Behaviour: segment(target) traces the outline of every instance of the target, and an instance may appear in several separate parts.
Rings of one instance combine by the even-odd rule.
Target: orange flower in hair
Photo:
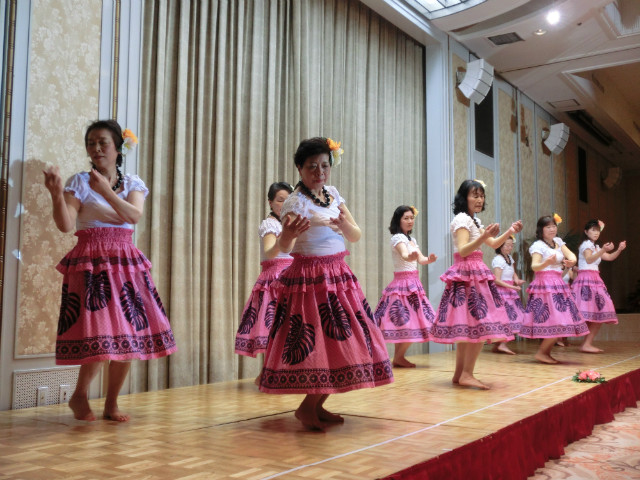
[[[599,220],[598,219],[598,224],[600,228],[601,233],[602,231],[605,227],[605,223],[603,221]]]
[[[412,210],[414,217],[418,215],[419,211],[414,206],[410,206],[411,211]]]
[[[563,222],[562,218],[556,213],[554,213],[553,216],[553,218],[556,224],[557,225]]]
[[[341,142],[337,142],[331,139],[332,138],[327,138],[327,144],[331,152],[330,154],[332,161],[332,166],[336,166],[340,164],[341,160],[341,155],[345,152],[341,147]]]
[[[122,136],[124,141],[119,152],[124,156],[132,150],[138,143],[138,139],[136,135],[129,129],[124,129]]]

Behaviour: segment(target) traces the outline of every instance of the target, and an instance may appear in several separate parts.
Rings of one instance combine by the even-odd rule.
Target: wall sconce
[[[481,103],[487,94],[493,82],[494,74],[494,68],[483,59],[479,59],[468,63],[466,72],[456,72],[456,85],[465,97],[477,104]]]
[[[570,129],[566,124],[562,123],[551,125],[550,129],[543,128],[542,133],[542,138],[546,147],[554,154],[558,154],[562,152],[568,140]]]
[[[620,183],[622,175],[622,169],[618,167],[612,167],[607,169],[606,174],[602,174],[602,181],[604,186],[608,189],[612,188]]]

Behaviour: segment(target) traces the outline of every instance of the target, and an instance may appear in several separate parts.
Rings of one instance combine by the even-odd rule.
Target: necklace
[[[510,267],[511,263],[511,258],[507,255],[501,254],[505,260],[505,261]]]
[[[543,241],[547,246],[548,246],[554,250],[556,249],[556,245],[554,240],[552,243],[547,242],[544,238]]]
[[[119,189],[122,184],[123,180],[123,176],[122,173],[118,167],[116,167],[117,173],[117,180],[115,184],[112,188],[113,191],[115,192]]]
[[[299,181],[295,188],[300,188],[300,190],[318,205],[327,208],[331,203],[329,195],[325,187],[322,187],[322,193],[325,198],[324,202],[314,195],[308,187],[301,181]]]

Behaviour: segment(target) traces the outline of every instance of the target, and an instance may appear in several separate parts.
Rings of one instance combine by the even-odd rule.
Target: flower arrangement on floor
[[[593,370],[583,370],[585,371],[580,371],[575,374],[572,378],[573,381],[581,383],[602,383],[606,382],[605,378],[597,372]]]

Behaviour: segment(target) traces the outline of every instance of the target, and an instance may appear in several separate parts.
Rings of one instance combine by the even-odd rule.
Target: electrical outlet
[[[47,400],[49,387],[47,386],[41,386],[37,387],[37,398],[36,402],[37,406],[42,406],[47,404]]]
[[[59,387],[59,402],[60,404],[68,402],[71,394],[70,391],[70,385],[66,384],[61,384]]]

